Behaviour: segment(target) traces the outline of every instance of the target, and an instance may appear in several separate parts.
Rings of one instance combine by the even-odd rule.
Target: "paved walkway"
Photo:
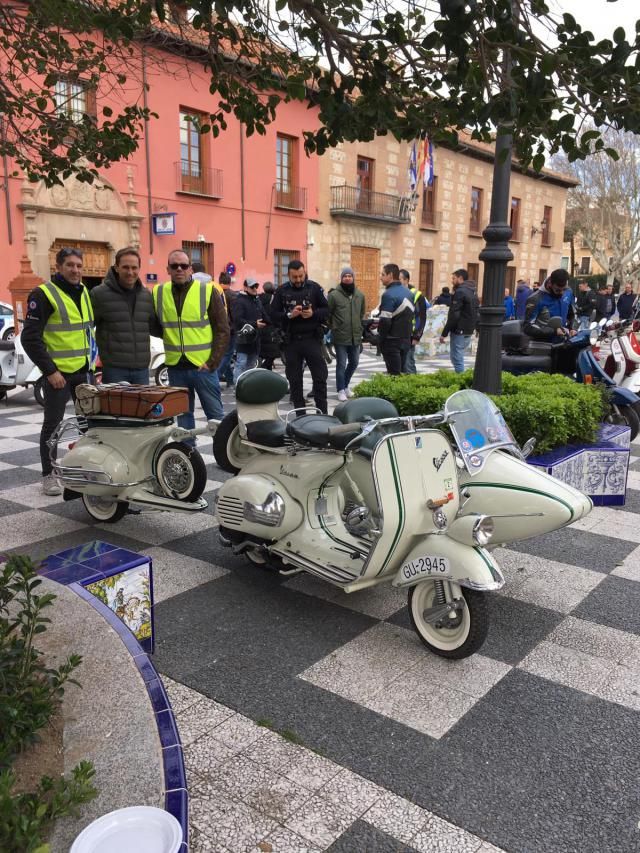
[[[99,537],[152,556],[156,593],[157,667],[166,676],[186,749],[191,790],[192,849],[198,851],[436,851],[440,853],[503,850],[515,853],[594,853],[638,850],[640,753],[640,446],[635,446],[626,507],[595,510],[582,524],[495,553],[508,578],[504,590],[491,598],[491,633],[481,653],[461,662],[446,662],[424,651],[410,629],[403,593],[386,588],[349,595],[302,575],[288,580],[263,572],[219,546],[210,510],[195,517],[166,514],[131,515],[115,525],[92,525],[78,502],[67,503],[41,495],[37,444],[41,414],[28,392],[11,393],[7,406],[0,404],[0,503],[2,551],[17,550],[39,557]],[[208,441],[201,444],[210,477],[207,494],[210,498],[225,476],[214,464]],[[360,379],[380,364],[365,354]]]

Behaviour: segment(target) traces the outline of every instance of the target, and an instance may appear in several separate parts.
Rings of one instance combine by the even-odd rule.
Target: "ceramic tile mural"
[[[110,608],[132,632],[138,640],[146,640],[151,638],[151,607],[150,584],[150,566],[148,562],[135,567],[87,585],[86,589]]]

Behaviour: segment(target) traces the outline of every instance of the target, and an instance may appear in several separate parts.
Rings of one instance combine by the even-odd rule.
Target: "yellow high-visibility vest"
[[[43,340],[48,352],[60,372],[73,373],[81,369],[87,364],[91,365],[91,341],[93,333],[94,316],[91,301],[87,289],[83,284],[79,309],[74,300],[52,281],[38,285],[53,308],[53,312],[47,321],[43,334]]]
[[[413,295],[414,309],[414,313],[412,323],[412,330],[416,330],[416,314],[417,312],[416,307],[420,297],[422,295],[421,291],[417,288],[411,288]]]
[[[214,287],[212,282],[205,283],[194,280],[189,287],[182,306],[182,312],[179,317],[173,295],[171,281],[155,286],[153,293],[154,302],[157,318],[162,327],[165,352],[165,363],[169,366],[176,365],[183,354],[196,367],[200,367],[207,362],[210,356],[213,342],[213,332],[208,315],[208,308]]]

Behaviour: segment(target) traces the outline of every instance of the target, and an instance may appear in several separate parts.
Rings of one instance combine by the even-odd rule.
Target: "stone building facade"
[[[337,281],[340,269],[348,264],[354,268],[359,286],[366,292],[368,309],[376,305],[379,295],[379,274],[382,263],[394,262],[410,271],[412,279],[430,299],[436,297],[444,285],[449,285],[452,270],[463,267],[482,285],[483,265],[477,258],[484,245],[481,232],[489,222],[493,161],[492,147],[461,138],[457,150],[434,146],[434,182],[428,189],[421,188],[411,201],[407,184],[410,143],[399,143],[387,135],[366,143],[343,143],[320,158],[318,215],[310,221],[307,245],[309,274],[328,288]],[[542,279],[561,262],[567,189],[576,183],[569,177],[546,171],[537,176],[513,166],[511,184],[511,221],[513,236],[510,245],[514,258],[507,269],[507,284],[512,290],[520,277],[533,283]]]

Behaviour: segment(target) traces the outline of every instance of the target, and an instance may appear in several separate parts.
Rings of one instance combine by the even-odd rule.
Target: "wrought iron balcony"
[[[177,192],[206,196],[212,198],[223,198],[223,174],[222,170],[207,167],[186,161],[178,161],[175,165],[176,170]]]
[[[343,216],[376,220],[396,224],[411,222],[411,211],[407,200],[401,196],[362,190],[357,187],[342,185],[332,187],[330,213],[334,216]]]
[[[441,225],[442,211],[424,210],[423,208],[421,216],[420,225],[421,229],[434,230],[439,230]]]
[[[275,192],[275,207],[301,212],[306,209],[307,199],[307,189],[304,187],[300,187],[289,184],[276,183],[274,186]]]

